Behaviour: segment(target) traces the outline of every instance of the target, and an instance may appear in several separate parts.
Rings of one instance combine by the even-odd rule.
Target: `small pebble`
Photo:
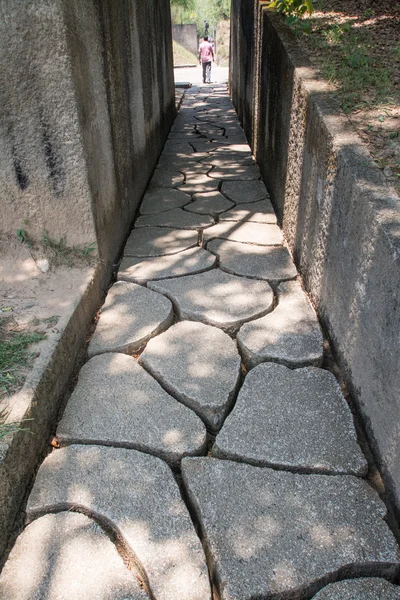
[[[392,169],[388,166],[383,169],[383,171],[384,175],[388,178],[391,178],[393,175]]]
[[[44,273],[46,273],[49,269],[50,265],[48,260],[46,259],[40,259],[36,261],[36,264],[40,271],[41,271]]]

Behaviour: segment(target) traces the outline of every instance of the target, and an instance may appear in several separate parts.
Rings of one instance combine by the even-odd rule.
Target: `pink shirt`
[[[201,62],[208,62],[212,61],[213,56],[213,52],[212,45],[207,41],[203,41],[200,45],[199,49],[200,59],[201,57]]]

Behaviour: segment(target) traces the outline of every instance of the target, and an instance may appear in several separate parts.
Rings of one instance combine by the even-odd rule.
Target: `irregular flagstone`
[[[165,227],[147,227],[133,230],[126,243],[124,251],[124,256],[146,257],[153,256],[162,256],[177,253],[197,246],[198,238],[197,231],[189,230],[174,229]]]
[[[239,204],[230,210],[223,213],[220,217],[220,221],[240,221],[262,223],[270,223],[274,224],[278,222],[270,200],[269,199],[265,199],[249,204]]]
[[[124,547],[129,547],[144,570],[154,597],[158,600],[209,600],[211,596],[207,570],[202,548],[169,467],[158,458],[132,450],[99,446],[87,446],[77,445],[59,449],[47,456],[39,470],[28,503],[28,518],[60,507],[64,510],[74,508],[92,514],[112,528]]]
[[[255,181],[231,182],[227,181],[223,182],[221,190],[228,198],[237,204],[242,204],[254,202],[267,198],[269,195],[264,183],[260,180],[253,180]]]
[[[223,154],[227,151],[235,153],[238,156],[244,156],[248,154],[251,150],[250,146],[246,143],[241,143],[243,144],[229,144],[229,146],[224,148],[219,148],[215,150],[215,156],[218,154]],[[226,125],[225,123],[224,126],[227,131]]]
[[[206,431],[204,425],[196,415],[165,392],[162,388],[132,357],[121,354],[111,353],[105,355],[97,356],[86,363],[80,372],[78,383],[69,401],[57,430],[59,442],[116,445],[133,448],[154,454],[176,465],[184,455],[199,454],[204,450],[206,442]]]
[[[328,585],[313,597],[313,600],[400,600],[400,588],[382,579],[376,578],[359,578],[361,579],[345,580]]]
[[[118,280],[124,280],[143,284],[152,279],[162,279],[198,273],[211,269],[216,264],[216,256],[199,247],[195,247],[178,253],[159,257],[144,258],[126,257],[122,259],[118,273]]]
[[[211,169],[211,165],[205,162],[185,161],[173,163],[170,166],[170,167],[178,170],[187,176],[191,176],[200,174],[204,175],[208,173]]]
[[[163,189],[161,190],[154,190],[145,194],[143,201],[140,207],[141,214],[149,214],[158,213],[172,209],[181,207],[187,204],[191,201],[191,197],[181,191],[173,189]]]
[[[223,166],[215,167],[209,172],[209,177],[218,179],[227,180],[245,181],[246,180],[259,180],[261,176],[258,166],[254,165],[255,166]]]
[[[168,296],[174,303],[180,319],[185,319],[199,321],[225,329],[235,328],[245,322],[271,310],[273,302],[273,292],[268,283],[227,274],[218,269],[214,269],[197,275],[192,275],[182,278],[177,278],[161,281],[152,281],[148,283],[148,287]]]
[[[215,152],[211,154],[207,157],[201,159],[201,163],[206,163],[210,165],[218,167],[228,165],[233,168],[236,166],[242,166],[240,167],[251,166],[255,164],[254,159],[250,151],[246,153],[229,152],[229,145],[224,152]]]
[[[287,249],[282,246],[259,246],[251,244],[246,244],[227,240],[215,239],[207,243],[207,250],[218,256],[220,263],[220,268],[225,271],[234,274],[251,278],[267,280],[272,283],[294,278],[297,274],[296,268]]]
[[[262,245],[266,246],[273,245],[279,245],[283,243],[283,237],[282,232],[278,225],[261,223],[224,221],[209,228],[203,234],[203,240],[206,241],[217,238],[250,244]]]
[[[217,190],[219,186],[220,182],[216,179],[211,179],[205,174],[197,174],[199,175],[188,176],[184,185],[180,186],[178,189],[187,194],[193,194],[210,191]]]
[[[219,431],[223,420],[232,404],[239,377],[241,360],[235,343],[227,334],[216,328],[197,322],[183,321],[171,327],[169,331],[150,341],[140,359],[145,368],[173,395],[198,414],[212,431]]]
[[[175,154],[167,153],[165,154],[161,154],[157,167],[161,168],[177,170],[183,172],[181,167],[199,164],[199,165],[203,164],[202,160],[210,155],[206,153],[195,153],[189,154],[177,153]]]
[[[256,366],[247,376],[234,408],[218,436],[212,451],[214,456],[247,462],[254,465],[332,474],[343,473],[362,476],[367,472],[367,463],[358,445],[351,413],[333,374],[325,370],[312,368],[293,370],[278,364],[269,363]]]
[[[187,212],[180,208],[176,208],[171,210],[156,214],[146,215],[141,216],[136,220],[135,225],[136,228],[152,226],[168,227],[180,229],[201,229],[213,225],[215,222],[211,216],[205,215],[202,216],[193,214],[192,212]]]
[[[185,458],[182,463],[183,480],[204,534],[205,546],[211,557],[222,600],[243,600],[253,598],[299,598],[308,597],[319,589],[323,583],[343,571],[348,576],[356,576],[367,571],[393,577],[399,566],[398,546],[384,519],[387,509],[374,490],[364,481],[353,476],[301,475],[209,458]]]
[[[278,305],[271,314],[243,326],[238,333],[237,339],[239,348],[246,363],[250,368],[262,362],[271,361],[280,362],[291,367],[299,367],[309,365],[317,366],[321,363],[323,354],[323,338],[316,314],[308,298],[298,281],[292,281],[279,284],[278,289]]]
[[[41,517],[26,527],[17,540],[0,577],[0,596],[2,600],[149,600],[148,596],[139,584],[133,572],[127,569],[113,544],[98,524],[83,514],[63,512],[56,514],[49,514]]]
[[[176,187],[184,183],[184,176],[181,172],[159,168],[156,169],[152,178],[149,184],[149,189],[157,188],[161,187],[163,188]]]
[[[165,330],[171,325],[173,318],[172,304],[164,297],[136,284],[121,281],[116,283],[110,288],[105,303],[102,308],[99,321],[89,345],[88,352],[89,357],[99,353],[115,351],[131,353],[136,351],[152,337]]]
[[[201,140],[193,142],[193,146],[197,152],[211,152],[218,148],[222,147],[226,147],[228,143],[227,139],[222,137],[217,140],[212,141],[208,140]]]
[[[210,192],[200,193],[193,196],[194,202],[186,206],[184,210],[200,214],[216,215],[225,211],[232,207],[233,203],[230,201],[218,191],[212,191]]]
[[[163,154],[173,153],[190,154],[194,153],[195,151],[191,144],[187,142],[181,141],[183,142],[175,141],[167,141],[164,146],[163,150]]]

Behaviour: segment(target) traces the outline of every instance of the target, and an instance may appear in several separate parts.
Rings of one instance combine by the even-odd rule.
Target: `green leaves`
[[[303,16],[307,13],[310,15],[314,12],[314,8],[312,0],[273,0],[269,5],[269,7],[285,15],[289,18],[294,18],[298,19]],[[288,24],[293,24],[297,23],[297,19],[296,21]]]

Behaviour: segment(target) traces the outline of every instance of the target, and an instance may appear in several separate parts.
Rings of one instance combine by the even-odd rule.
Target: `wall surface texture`
[[[174,117],[174,92],[169,1],[165,0],[126,0],[122,2],[107,0],[4,0],[0,6],[0,165],[0,194],[2,210],[0,232],[13,233],[21,227],[34,239],[39,239],[46,229],[55,241],[65,237],[67,244],[82,246],[95,241],[102,259],[113,260],[127,232],[136,208],[145,189]]]
[[[400,509],[400,363],[399,359],[400,323],[400,199],[389,186],[367,151],[344,117],[328,97],[328,86],[319,79],[316,72],[301,51],[295,38],[278,16],[263,8],[259,0],[233,0],[232,37],[235,43],[231,77],[232,96],[256,155],[289,244],[308,290],[329,335],[344,376],[351,390],[371,446],[395,506]],[[245,19],[253,20],[255,31],[249,38]],[[249,77],[249,73],[254,87],[249,90]]]
[[[83,247],[92,242],[96,243],[100,259],[86,288],[61,330],[60,339],[46,356],[41,356],[13,405],[21,414],[18,418],[30,418],[34,437],[24,430],[15,434],[9,444],[0,446],[0,560],[14,527],[27,488],[40,459],[48,449],[48,444],[65,390],[86,340],[93,315],[100,306],[111,277],[110,265],[115,261],[127,235],[136,210],[152,174],[175,115],[175,101],[172,58],[172,41],[169,0],[122,0],[1,0],[0,5],[0,232],[15,235],[17,228],[23,228],[32,239],[39,239],[45,231],[55,241],[65,238],[67,244]]]
[[[172,34],[173,40],[182,46],[187,50],[192,53],[197,57],[199,44],[198,41],[197,28],[195,24],[177,24],[172,26]]]

